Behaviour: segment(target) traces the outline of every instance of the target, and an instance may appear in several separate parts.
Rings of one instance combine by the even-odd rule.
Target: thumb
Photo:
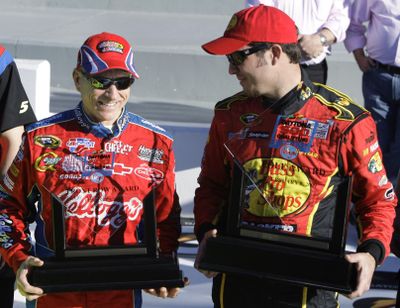
[[[213,230],[210,230],[207,232],[206,233],[204,236],[203,240],[206,239],[210,238],[211,237],[216,237],[217,235],[217,230],[215,229],[211,229]]]
[[[27,262],[29,266],[34,266],[39,267],[43,266],[44,262],[44,261],[36,257],[32,257],[30,258],[29,258],[28,262]]]

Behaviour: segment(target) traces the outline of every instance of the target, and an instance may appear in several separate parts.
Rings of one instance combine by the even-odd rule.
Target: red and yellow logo
[[[290,161],[280,158],[257,158],[249,161],[244,164],[244,168],[252,180],[246,188],[246,194],[245,196],[248,207],[248,212],[259,217],[283,217],[298,212],[302,211],[311,191],[310,181],[307,176],[301,168]]]
[[[34,165],[35,169],[40,172],[52,171],[56,171],[55,166],[61,159],[58,155],[53,152],[47,152],[37,158]]]

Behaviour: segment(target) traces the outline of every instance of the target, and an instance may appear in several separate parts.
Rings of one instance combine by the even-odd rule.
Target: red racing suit
[[[171,253],[177,249],[180,232],[180,206],[175,192],[174,155],[172,148],[173,140],[163,129],[134,114],[124,110],[117,122],[111,130],[100,124],[91,122],[84,113],[81,102],[76,108],[56,115],[28,126],[23,143],[13,163],[1,184],[0,203],[0,220],[1,232],[0,249],[7,262],[16,271],[24,260],[34,252],[30,238],[26,232],[26,222],[35,219],[37,225],[35,231],[35,255],[43,259],[54,254],[52,247],[53,240],[50,201],[52,192],[65,204],[66,216],[65,225],[67,246],[75,247],[84,246],[106,246],[110,244],[133,244],[137,242],[137,231],[143,210],[143,199],[155,187],[157,227],[161,253]],[[52,294],[39,298],[37,307],[133,307],[133,291],[120,291],[62,293]],[[35,200],[39,201],[35,207]]]
[[[375,125],[369,113],[363,108],[353,103],[350,98],[334,89],[305,80],[277,102],[270,102],[263,97],[251,98],[241,92],[217,104],[202,162],[202,168],[198,180],[199,186],[195,194],[195,232],[200,242],[207,230],[215,228],[223,235],[234,159],[240,163],[252,179],[244,184],[245,198],[245,209],[241,215],[242,223],[264,228],[269,228],[316,237],[331,237],[337,186],[345,176],[352,175],[354,179],[352,199],[358,217],[361,237],[358,251],[371,252],[379,265],[388,254],[397,199],[394,194],[392,185],[388,180],[382,163]],[[218,307],[223,297],[228,307],[239,303],[250,307],[248,302],[241,302],[242,292],[253,292],[254,284],[247,286],[242,277],[237,280],[237,285],[230,283],[228,273],[225,278],[217,277],[214,281],[213,298]],[[260,299],[259,305],[270,303],[272,307],[279,306],[279,298],[276,302]],[[300,290],[298,298],[290,303],[303,303],[303,294]],[[264,295],[269,287],[259,291]]]

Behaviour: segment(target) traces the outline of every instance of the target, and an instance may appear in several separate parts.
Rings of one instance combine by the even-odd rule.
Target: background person
[[[364,151],[377,142],[375,125],[368,111],[352,102],[348,96],[332,88],[312,83],[301,71],[296,25],[288,16],[277,8],[261,5],[240,11],[233,15],[222,37],[216,39],[202,46],[206,52],[216,55],[226,55],[229,62],[229,73],[238,79],[243,91],[217,103],[203,157],[194,206],[195,232],[200,244],[196,264],[201,258],[205,241],[209,238],[223,233],[229,197],[231,179],[234,162],[231,153],[235,154],[246,171],[255,179],[265,198],[273,205],[268,207],[265,201],[261,202],[253,183],[243,187],[247,207],[241,215],[243,223],[260,225],[277,230],[283,230],[288,227],[294,232],[307,236],[330,237],[338,187],[346,176],[353,175],[354,179],[352,197],[361,228],[361,236],[356,253],[346,254],[346,259],[358,269],[357,289],[347,296],[354,298],[361,295],[368,290],[376,266],[381,263],[390,252],[389,245],[392,233],[392,224],[397,200],[390,182],[381,180],[387,176],[381,161],[381,152],[379,146],[370,151]],[[338,307],[337,293],[310,287],[293,286],[264,279],[234,274],[203,271],[207,277],[213,277],[212,297],[216,307],[298,307],[305,304],[309,307]],[[292,129],[304,126],[304,130]]]
[[[400,45],[400,2],[396,0],[355,0],[352,5],[351,12],[351,23],[347,31],[347,37],[345,41],[345,45],[348,51],[352,52],[359,67],[363,73],[362,80],[362,89],[365,107],[370,111],[376,123],[379,143],[383,153],[383,160],[390,180],[394,184],[400,168]]]
[[[4,47],[0,45],[0,176],[3,177],[11,164],[19,148],[21,141],[21,137],[24,130],[24,125],[37,121],[22,84],[17,67],[12,56]],[[0,254],[0,288],[1,292],[0,301],[0,307],[7,308],[12,308],[14,299],[14,288],[15,276],[13,272],[5,263]]]
[[[255,6],[261,4],[276,7],[291,17],[294,21],[299,31],[299,43],[302,53],[302,57],[300,63],[302,67],[307,73],[311,81],[326,84],[328,76],[328,66],[326,58],[331,52],[331,45],[345,40],[346,30],[350,22],[348,8],[349,10],[349,0],[250,0],[246,0],[246,6]]]
[[[27,276],[30,267],[44,265],[43,259],[54,254],[52,247],[51,197],[50,192],[58,196],[64,205],[67,215],[65,224],[67,245],[72,247],[132,244],[137,242],[137,230],[142,214],[143,199],[154,187],[156,191],[156,215],[161,254],[171,254],[176,251],[180,232],[180,206],[175,192],[174,155],[172,148],[173,141],[166,131],[137,115],[126,111],[126,104],[130,95],[130,86],[139,77],[134,67],[132,46],[120,35],[104,32],[89,37],[80,48],[76,67],[72,75],[76,88],[81,94],[81,101],[74,109],[63,112],[29,126],[23,140],[23,144],[5,177],[0,183],[2,191],[0,195],[0,220],[4,230],[0,250],[7,262],[16,273],[18,290],[36,307],[141,307],[141,293],[130,290],[114,290],[99,292],[74,292],[43,294],[43,290],[28,283]],[[35,232],[36,244],[34,257],[32,243],[25,231],[28,222],[34,221],[38,224]],[[156,290],[147,290],[152,294],[163,297],[175,297],[179,288],[161,288]],[[32,202],[37,199],[41,200],[37,209]]]

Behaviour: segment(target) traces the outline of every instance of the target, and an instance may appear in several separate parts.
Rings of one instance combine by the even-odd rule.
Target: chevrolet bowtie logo
[[[131,174],[133,169],[132,167],[126,167],[124,164],[120,163],[114,163],[113,166],[109,165],[106,166],[106,169],[114,171],[113,172],[113,174],[122,175]]]

